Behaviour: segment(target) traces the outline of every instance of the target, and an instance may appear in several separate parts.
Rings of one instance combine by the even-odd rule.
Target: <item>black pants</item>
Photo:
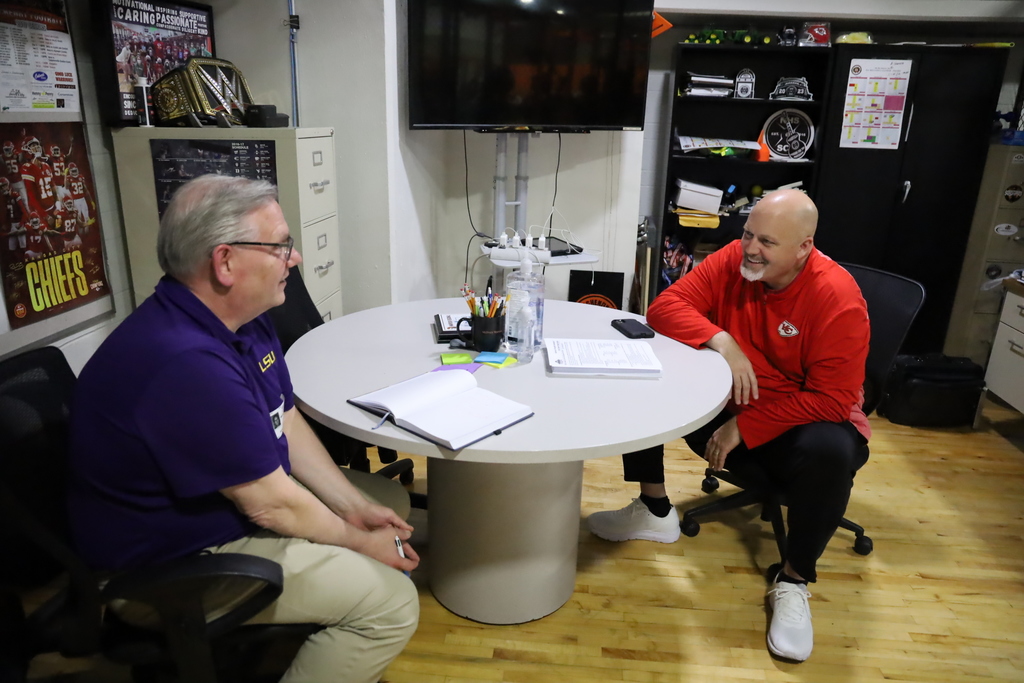
[[[727,457],[724,468],[740,473],[758,466],[785,496],[788,507],[787,559],[795,572],[811,582],[816,580],[815,566],[845,513],[855,473],[868,459],[867,441],[850,422],[837,423],[815,423],[794,427],[768,443],[749,450],[742,442]],[[645,483],[664,483],[664,446],[655,447],[623,455],[625,481]],[[718,428],[732,417],[724,410],[706,426],[685,437],[687,445],[702,458],[707,442]]]

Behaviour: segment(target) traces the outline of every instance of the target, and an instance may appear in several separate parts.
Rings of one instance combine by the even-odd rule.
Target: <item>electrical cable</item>
[[[551,238],[553,226],[553,217],[555,210],[555,202],[557,197],[558,187],[558,178],[560,166],[560,161],[562,145],[562,136],[560,132],[558,134],[558,146],[556,160],[556,167],[554,177],[554,189],[548,221],[548,232],[547,239]],[[542,275],[546,273],[546,265],[541,270]]]
[[[466,247],[465,268],[465,274],[464,281],[468,284],[469,272],[469,252],[472,245],[472,241],[476,238],[489,239],[490,236],[481,232],[477,229],[473,220],[469,199],[468,168],[468,148],[466,132],[464,129],[462,132],[464,148],[464,181],[466,206],[469,222],[474,234],[470,237]]]
[[[558,147],[556,161],[556,167],[554,177],[554,190],[551,204],[552,210],[549,215],[548,224],[548,238],[550,238],[552,231],[554,210],[558,189],[558,178],[560,166],[560,161],[562,145],[562,136],[560,132],[558,134]]]

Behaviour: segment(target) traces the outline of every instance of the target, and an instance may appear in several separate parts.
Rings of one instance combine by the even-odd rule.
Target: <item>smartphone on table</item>
[[[617,330],[627,337],[633,339],[654,337],[654,331],[648,326],[636,319],[629,318],[627,319],[616,319],[612,320],[611,325]]]

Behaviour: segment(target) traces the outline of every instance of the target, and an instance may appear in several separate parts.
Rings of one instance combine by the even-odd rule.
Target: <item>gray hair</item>
[[[188,182],[175,193],[160,223],[157,244],[157,250],[160,267],[166,273],[179,280],[185,280],[196,274],[217,245],[238,241],[255,241],[255,227],[245,219],[247,215],[277,200],[277,188],[269,182],[219,175],[202,175]]]

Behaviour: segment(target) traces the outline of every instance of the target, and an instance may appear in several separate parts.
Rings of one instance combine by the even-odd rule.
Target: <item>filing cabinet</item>
[[[948,355],[969,357],[983,366],[994,353],[993,344],[1000,322],[1000,304],[1003,290],[993,280],[1004,278],[1017,269],[1024,268],[1024,146],[991,145],[989,152],[962,267],[944,350]]]
[[[1016,291],[1007,291],[998,324],[986,373],[986,388],[1019,411],[1024,412],[1024,295],[1024,286]]]
[[[166,204],[169,189],[180,185],[177,168],[183,178],[208,172],[267,177],[271,168],[278,187],[279,202],[303,261],[300,268],[309,293],[325,321],[342,315],[340,250],[333,128],[140,128],[115,129],[113,137],[133,292],[136,306],[150,294],[162,274],[157,261],[156,242],[161,204]],[[169,163],[160,156],[188,155],[180,164],[176,159]],[[170,169],[172,183],[164,175],[164,168]],[[190,149],[204,150],[189,157]]]

